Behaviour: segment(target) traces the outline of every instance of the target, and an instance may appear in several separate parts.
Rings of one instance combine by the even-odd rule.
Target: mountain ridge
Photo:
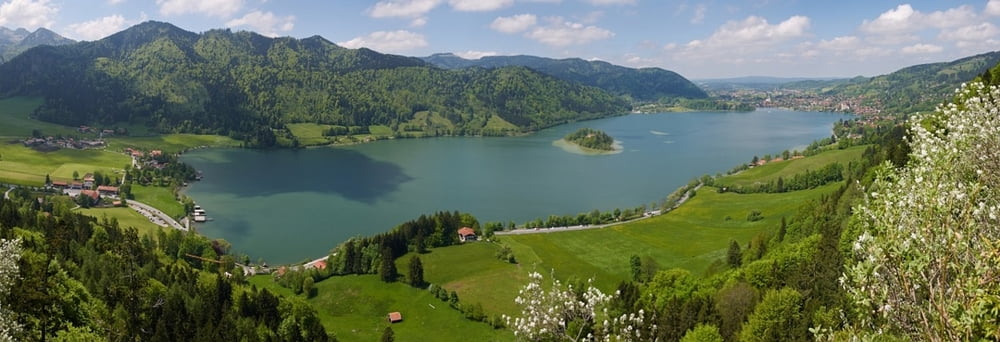
[[[75,43],[75,41],[64,37],[46,28],[39,28],[32,32],[23,28],[19,28],[12,30],[5,27],[0,27],[0,64],[33,47],[43,45],[63,45]]]
[[[385,125],[397,133],[414,123],[416,113],[429,111],[449,122],[449,126],[435,128],[434,134],[454,135],[473,134],[510,134],[539,129],[560,123],[623,114],[630,109],[625,101],[597,88],[571,83],[522,67],[488,69],[446,70],[432,66],[418,58],[385,54],[368,49],[347,49],[318,36],[303,39],[265,37],[254,32],[217,29],[201,33],[188,32],[168,23],[147,21],[94,42],[32,48],[0,66],[0,96],[32,95],[45,97],[45,102],[34,114],[37,119],[70,125],[91,124],[115,125],[119,123],[146,124],[158,131],[221,134],[243,139],[253,146],[273,146],[285,132],[286,123],[307,123],[347,126]],[[498,125],[487,126],[490,121],[514,126]]]
[[[589,61],[578,58],[557,59],[526,55],[500,56],[487,56],[477,59],[466,59],[451,53],[439,53],[420,58],[425,61],[443,68],[456,69],[473,67],[494,68],[510,66],[524,66],[558,78],[604,89],[616,95],[628,97],[635,101],[647,102],[676,97],[699,99],[707,98],[708,94],[696,85],[676,72],[659,68],[631,68],[613,64],[603,61]]]

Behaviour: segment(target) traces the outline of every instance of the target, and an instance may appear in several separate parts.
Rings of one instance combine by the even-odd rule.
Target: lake
[[[420,215],[443,210],[469,212],[482,222],[497,221],[522,223],[535,218],[632,207],[657,202],[694,177],[726,171],[756,155],[777,154],[786,149],[802,149],[812,141],[830,136],[833,123],[850,117],[842,114],[763,109],[747,113],[680,113],[631,115],[562,125],[526,136],[494,138],[460,137],[391,140],[350,146],[287,150],[207,149],[188,152],[181,159],[204,172],[204,180],[193,184],[185,192],[206,209],[212,221],[197,226],[200,233],[213,238],[223,238],[232,243],[234,251],[247,253],[255,260],[262,258],[273,264],[288,263],[319,257],[350,237],[381,233]],[[603,130],[621,143],[622,153],[592,156],[572,153],[552,143],[583,126]]]

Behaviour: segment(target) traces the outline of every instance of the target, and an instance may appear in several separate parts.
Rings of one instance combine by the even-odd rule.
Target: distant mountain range
[[[10,59],[24,51],[36,46],[43,45],[50,45],[54,46],[71,44],[76,41],[63,37],[56,33],[45,28],[39,28],[32,32],[20,28],[13,30],[4,27],[0,27],[0,63]]]
[[[708,94],[692,82],[675,72],[658,68],[631,68],[615,65],[601,61],[587,61],[579,58],[559,59],[520,55],[516,56],[489,56],[474,60],[462,58],[449,52],[422,57],[423,60],[443,68],[452,69],[479,67],[491,69],[513,66],[523,66],[558,78],[604,89],[616,95],[627,97],[634,101],[657,101],[666,98],[683,98],[700,99],[707,98]]]
[[[146,22],[97,41],[57,46],[35,46],[0,66],[0,96],[44,96],[45,102],[33,115],[42,120],[71,125],[88,124],[113,125],[119,123],[145,124],[161,132],[187,132],[223,134],[243,139],[254,146],[271,146],[283,139],[287,123],[312,123],[356,128],[366,132],[369,125],[385,125],[398,134],[416,129],[426,134],[503,134],[533,130],[561,123],[627,113],[630,107],[626,100],[600,89],[559,79],[524,67],[482,68],[448,70],[435,67],[417,58],[384,54],[367,49],[346,49],[317,36],[302,39],[270,38],[252,32],[223,30],[193,33],[163,22]]]

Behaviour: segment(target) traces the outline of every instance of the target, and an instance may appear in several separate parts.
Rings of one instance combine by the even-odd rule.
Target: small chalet
[[[118,187],[102,185],[97,187],[97,191],[103,195],[108,195],[117,196],[119,192],[119,188]]]
[[[79,196],[86,196],[90,198],[92,204],[97,203],[100,201],[100,194],[98,191],[90,190],[81,190]]]
[[[327,264],[326,260],[321,260],[314,263],[308,264],[308,268],[313,268],[319,270],[324,270],[327,268]]]
[[[391,323],[395,323],[400,322],[403,320],[400,312],[392,312],[388,314],[388,321]]]
[[[475,231],[471,228],[467,227],[463,227],[458,230],[458,234],[461,242],[475,241],[477,240],[477,236],[475,235]]]
[[[86,188],[92,188],[96,179],[92,173],[87,173],[83,178],[83,186]]]
[[[80,182],[76,181],[75,181],[71,183],[69,187],[71,189],[77,189],[75,190],[83,189],[84,184]]]
[[[68,187],[69,184],[67,182],[63,181],[52,181],[51,186],[57,188],[64,188]]]

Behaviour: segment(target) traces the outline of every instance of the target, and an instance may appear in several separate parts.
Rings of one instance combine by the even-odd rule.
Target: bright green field
[[[439,285],[450,291],[456,291],[463,302],[481,304],[487,313],[502,313],[510,315],[517,311],[514,301],[518,289],[527,283],[529,269],[497,259],[494,254],[500,249],[498,244],[482,241],[459,245],[432,249],[429,253],[420,255],[424,268],[424,277],[427,282]],[[407,274],[411,253],[397,259],[397,268],[401,274]],[[458,263],[462,267],[454,267]]]
[[[817,170],[831,163],[839,163],[846,167],[849,162],[860,158],[867,146],[863,145],[840,150],[834,149],[812,156],[804,158],[770,163],[740,172],[736,174],[724,177],[717,181],[719,185],[751,185],[755,183],[766,183],[781,177],[788,178],[808,170]]]
[[[104,150],[85,150],[61,149],[50,152],[41,152],[25,147],[19,143],[0,143],[0,182],[7,182],[19,184],[41,186],[47,173],[53,180],[72,180],[73,171],[77,171],[80,177],[87,173],[98,171],[110,175],[130,164],[130,158],[120,153],[115,153]]]
[[[169,187],[144,186],[136,184],[131,187],[131,192],[135,200],[154,207],[162,211],[168,215],[174,218],[182,217],[186,214],[183,205],[175,199],[175,198]]]
[[[167,153],[175,153],[190,149],[204,146],[213,147],[234,147],[239,146],[240,142],[229,137],[216,135],[176,134],[168,134],[146,137],[117,137],[108,139],[108,150],[121,151],[126,147],[130,147],[145,150],[161,150]]]
[[[514,130],[514,131],[518,130],[518,127],[514,125],[503,119],[497,115],[491,115],[487,121],[484,129],[492,129],[500,131],[507,130]]]
[[[649,256],[659,264],[660,269],[683,268],[698,274],[705,272],[712,263],[722,260],[731,238],[745,244],[757,233],[774,231],[780,223],[781,216],[790,217],[802,203],[832,191],[843,183],[835,183],[814,189],[780,194],[753,194],[717,193],[716,188],[704,187],[698,191],[697,195],[679,208],[667,214],[644,220],[607,228],[567,232],[501,236],[501,240],[511,244],[516,256],[523,264],[532,265],[542,270],[554,269],[559,277],[593,278],[601,288],[610,289],[619,281],[629,278],[629,259],[631,255]],[[746,217],[750,209],[759,209],[765,218],[755,222],[747,222]]]
[[[315,284],[317,295],[307,300],[318,310],[320,319],[329,332],[333,332],[340,341],[377,341],[388,324],[386,316],[389,312],[398,311],[403,315],[403,322],[391,324],[397,341],[508,341],[514,338],[508,330],[495,330],[487,324],[468,320],[459,312],[433,296],[429,291],[413,288],[403,283],[384,283],[375,275],[332,277]],[[293,296],[290,290],[282,288],[272,281],[270,276],[255,276],[250,279],[251,284],[288,296]]]
[[[312,123],[295,123],[285,125],[294,136],[304,145],[322,145],[331,143],[331,140],[322,134],[333,125],[324,125]]]
[[[0,99],[0,130],[0,137],[26,137],[31,136],[33,130],[37,129],[46,135],[79,135],[73,128],[56,124],[31,119],[29,115],[43,102],[43,98],[31,97],[11,97],[13,98]]]
[[[79,213],[101,219],[105,217],[117,219],[120,227],[133,227],[137,229],[140,235],[146,235],[156,237],[155,233],[164,228],[153,223],[148,219],[131,208],[123,207],[117,208],[100,208],[78,209]]]

